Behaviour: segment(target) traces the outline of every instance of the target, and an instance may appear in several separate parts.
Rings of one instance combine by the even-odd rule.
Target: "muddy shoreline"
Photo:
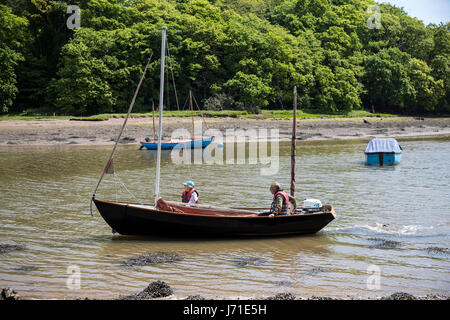
[[[317,295],[303,296],[297,296],[289,292],[279,293],[272,296],[254,296],[222,297],[218,296],[214,298],[206,298],[200,295],[190,295],[186,297],[182,297],[175,295],[173,289],[165,281],[154,281],[140,292],[125,296],[121,295],[107,299],[100,299],[101,300],[241,300],[249,300],[296,300],[300,301],[311,300],[450,300],[450,296],[434,294],[429,294],[424,296],[414,295],[404,292],[398,292],[388,295],[389,294],[365,297],[348,295],[344,297],[316,296]],[[11,288],[2,288],[0,291],[0,300],[31,300],[21,296],[16,290]],[[100,300],[98,299],[85,297],[69,299],[66,298],[62,300]],[[39,299],[30,299],[33,300],[41,300]]]
[[[312,119],[298,119],[297,126],[297,141],[323,140],[371,139],[377,137],[390,137],[399,138],[437,136],[450,136],[450,118],[390,117],[373,117],[369,118],[334,118]],[[43,145],[113,145],[123,123],[123,118],[100,121],[40,120],[31,121],[19,120],[8,120],[0,122],[0,146]],[[224,137],[230,132],[241,129],[246,130],[255,129],[257,133],[259,129],[278,129],[280,141],[291,139],[292,119],[252,119],[218,118],[206,119],[206,127],[200,118],[195,118],[198,130],[216,129],[220,131]],[[152,118],[133,118],[128,121],[127,126],[122,136],[120,143],[125,144],[137,144],[147,137],[153,138]],[[164,121],[164,139],[170,139],[175,129],[183,129],[192,132],[192,122],[190,118],[182,118],[166,117]]]
[[[158,280],[150,283],[142,291],[124,295],[118,293],[110,292],[111,297],[105,298],[98,298],[94,296],[83,296],[71,298],[66,297],[46,299],[32,298],[23,295],[13,288],[8,287],[0,288],[0,300],[449,300],[450,296],[444,294],[430,293],[426,295],[415,295],[405,292],[397,292],[390,294],[378,290],[367,295],[356,294],[338,295],[333,295],[329,296],[322,294],[306,292],[300,295],[296,295],[288,291],[267,296],[261,296],[256,294],[235,296],[223,295],[219,292],[213,297],[210,296],[206,297],[198,293],[186,296],[180,295],[176,293],[176,287],[172,287],[165,281]],[[174,263],[178,262],[184,259],[183,255],[176,252],[164,252],[160,251],[135,255],[121,262],[120,266],[127,269],[150,265]],[[248,256],[244,256],[233,259],[234,267],[239,268],[264,264],[266,260],[256,257]],[[403,246],[401,242],[387,240],[383,238],[368,238],[368,240],[377,244],[376,246],[370,246],[367,248],[376,248],[389,249]],[[27,249],[25,245],[4,243],[0,245],[1,253],[8,253],[12,251],[23,250]],[[428,247],[424,250],[430,254],[449,255],[448,248],[440,247]],[[315,267],[306,273],[310,275],[316,275],[328,271],[324,267]],[[21,272],[29,272],[38,270],[37,266],[22,266],[14,269]],[[290,285],[281,281],[278,285]]]

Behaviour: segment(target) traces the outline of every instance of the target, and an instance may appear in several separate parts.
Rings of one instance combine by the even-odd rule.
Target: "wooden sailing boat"
[[[270,217],[257,215],[262,211],[267,211],[267,208],[231,208],[200,205],[189,205],[184,203],[164,201],[159,195],[160,166],[162,145],[161,137],[162,127],[163,92],[164,78],[164,49],[166,27],[162,28],[162,47],[159,116],[159,129],[157,149],[157,159],[155,193],[155,203],[151,204],[105,200],[96,198],[95,194],[104,174],[111,170],[112,164],[112,159],[116,144],[93,194],[92,199],[101,215],[114,231],[124,235],[153,235],[176,236],[184,235],[197,237],[204,236],[212,237],[235,236],[267,236],[297,234],[309,234],[318,232],[336,217],[333,207],[329,205],[324,205],[316,212],[312,213],[296,212],[290,215]],[[296,121],[294,108],[293,138],[295,138]],[[292,172],[291,194],[293,194],[293,187],[294,181]],[[296,106],[296,89],[294,95],[294,106]],[[293,149],[295,153],[295,140],[293,140]]]

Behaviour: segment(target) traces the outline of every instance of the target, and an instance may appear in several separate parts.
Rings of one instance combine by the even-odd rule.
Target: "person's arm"
[[[293,211],[294,213],[297,207],[296,200],[296,199],[290,195],[289,196],[289,201],[292,203],[293,207]]]
[[[281,210],[282,210],[283,200],[283,196],[279,194],[277,196],[275,200],[276,201],[275,206],[276,207],[272,208],[271,214],[278,215]]]
[[[195,192],[193,192],[190,198],[189,203],[190,204],[196,204],[196,203],[198,199],[197,193]]]

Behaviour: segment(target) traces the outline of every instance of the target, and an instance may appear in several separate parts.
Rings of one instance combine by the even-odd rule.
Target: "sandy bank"
[[[314,119],[298,119],[297,128],[297,140],[370,139],[376,137],[392,137],[396,138],[422,136],[435,136],[450,135],[450,118],[427,118],[401,117],[377,118],[336,118]],[[0,122],[0,145],[104,145],[113,144],[119,132],[123,122],[122,118],[99,121],[42,120],[38,121],[10,120]],[[279,129],[280,140],[290,140],[292,120],[266,119],[206,118],[207,128],[202,124],[203,132],[208,128],[219,130],[225,136],[226,130],[249,129]],[[133,143],[137,144],[146,137],[153,137],[152,118],[134,118],[129,120],[122,138],[121,143]],[[190,118],[182,118],[166,117],[164,121],[164,138],[169,140],[174,130],[183,128],[191,132],[192,123]],[[198,124],[202,123],[201,118],[195,118]]]

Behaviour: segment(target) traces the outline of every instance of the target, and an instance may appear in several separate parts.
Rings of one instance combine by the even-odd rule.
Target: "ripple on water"
[[[27,248],[0,254],[0,281],[26,297],[45,298],[82,296],[111,298],[140,291],[153,281],[162,280],[167,282],[179,296],[200,294],[205,297],[255,295],[272,296],[288,289],[294,294],[324,293],[341,296],[350,293],[367,294],[367,268],[373,264],[381,269],[383,290],[449,294],[448,267],[448,243],[450,236],[448,201],[450,197],[448,181],[449,175],[450,140],[402,141],[404,155],[400,165],[390,168],[366,167],[362,161],[366,141],[297,143],[297,199],[317,198],[336,207],[337,219],[316,235],[261,239],[207,240],[172,239],[115,236],[94,208],[94,218],[89,215],[90,194],[110,152],[110,147],[67,147],[0,149],[0,243],[23,244]],[[201,201],[217,205],[254,206],[269,206],[272,198],[267,188],[274,179],[288,187],[290,176],[289,144],[280,143],[280,169],[276,176],[260,176],[261,164],[254,165],[178,166],[171,164],[168,157],[163,159],[161,193],[168,199],[179,199],[182,182],[190,178],[198,185]],[[155,174],[154,159],[137,150],[136,146],[121,146],[115,158],[116,171],[132,193],[141,201],[152,202]],[[155,264],[124,269],[120,263],[131,257],[150,252],[178,252],[184,259],[170,264]],[[99,193],[102,197],[129,201],[130,196],[108,176],[102,184]],[[82,288],[75,293],[67,289],[68,268],[72,266],[80,267]],[[383,242],[397,244],[390,248],[372,248]]]

